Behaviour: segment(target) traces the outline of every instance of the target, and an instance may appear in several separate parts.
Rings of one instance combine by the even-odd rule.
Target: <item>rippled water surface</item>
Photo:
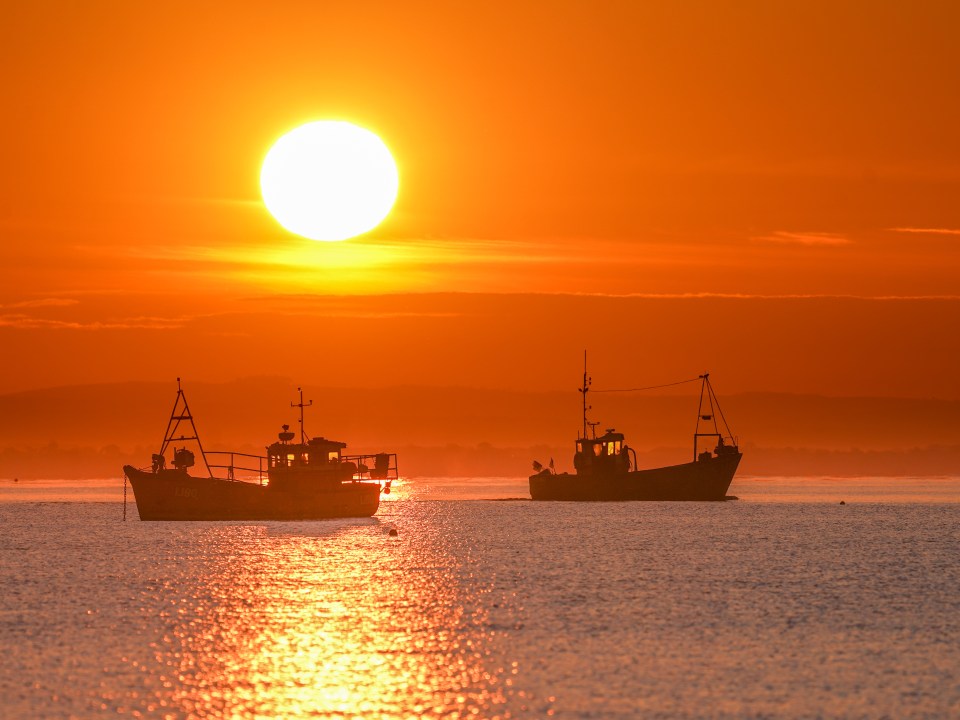
[[[499,481],[452,484],[411,483],[394,494],[374,519],[287,523],[144,523],[132,509],[124,523],[117,487],[90,485],[65,495],[41,484],[0,490],[0,717],[174,717],[467,718],[934,717],[960,716],[960,507],[953,499],[957,481],[887,497],[851,483],[810,485],[786,481],[731,489],[743,499],[725,503],[541,503],[461,498],[522,496],[522,484]]]

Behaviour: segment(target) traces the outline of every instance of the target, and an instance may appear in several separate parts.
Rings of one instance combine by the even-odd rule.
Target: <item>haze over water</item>
[[[560,503],[500,502],[478,498],[524,497],[524,483],[511,480],[417,481],[398,488],[373,519],[283,523],[142,523],[131,504],[124,524],[118,483],[62,483],[4,483],[0,490],[0,717],[323,717],[613,717],[944,717],[960,713],[960,569],[960,479],[899,480],[745,479],[730,488],[742,500],[724,503]]]

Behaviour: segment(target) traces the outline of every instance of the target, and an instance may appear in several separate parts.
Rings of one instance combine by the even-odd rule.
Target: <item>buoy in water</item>
[[[396,528],[391,528],[389,531],[388,535],[391,537],[396,537],[398,536],[398,532]]]
[[[841,500],[839,504],[841,505],[845,505],[845,501]]]

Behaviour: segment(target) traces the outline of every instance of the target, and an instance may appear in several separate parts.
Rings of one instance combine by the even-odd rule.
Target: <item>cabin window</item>
[[[336,462],[339,458],[339,452],[337,451],[329,451],[328,454],[328,461],[332,462]]]
[[[598,443],[593,445],[594,454],[599,457],[602,453],[602,448],[601,444]]]
[[[582,442],[578,442],[577,441],[576,446],[577,453],[582,453],[583,451],[583,444]]]
[[[291,453],[289,453],[286,457],[287,462],[285,463],[289,466],[293,466],[295,459],[295,455]]]
[[[270,455],[270,467],[276,467],[278,464],[278,456],[274,455]]]
[[[304,452],[302,456],[302,462],[305,464],[309,464],[309,453]]]

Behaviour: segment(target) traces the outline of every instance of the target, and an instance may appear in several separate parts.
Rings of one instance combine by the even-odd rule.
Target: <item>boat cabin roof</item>
[[[579,438],[577,443],[592,444],[605,444],[613,442],[624,442],[624,434],[617,432],[613,429],[608,429],[604,435],[596,438]]]
[[[314,437],[309,440],[308,444],[313,447],[328,448],[344,448],[348,445],[343,442],[328,439],[321,437]]]
[[[347,447],[346,443],[321,437],[313,437],[306,444],[300,443],[275,442],[268,447],[269,454],[278,454],[300,452],[312,452],[328,454],[335,453],[339,454],[339,451]]]

